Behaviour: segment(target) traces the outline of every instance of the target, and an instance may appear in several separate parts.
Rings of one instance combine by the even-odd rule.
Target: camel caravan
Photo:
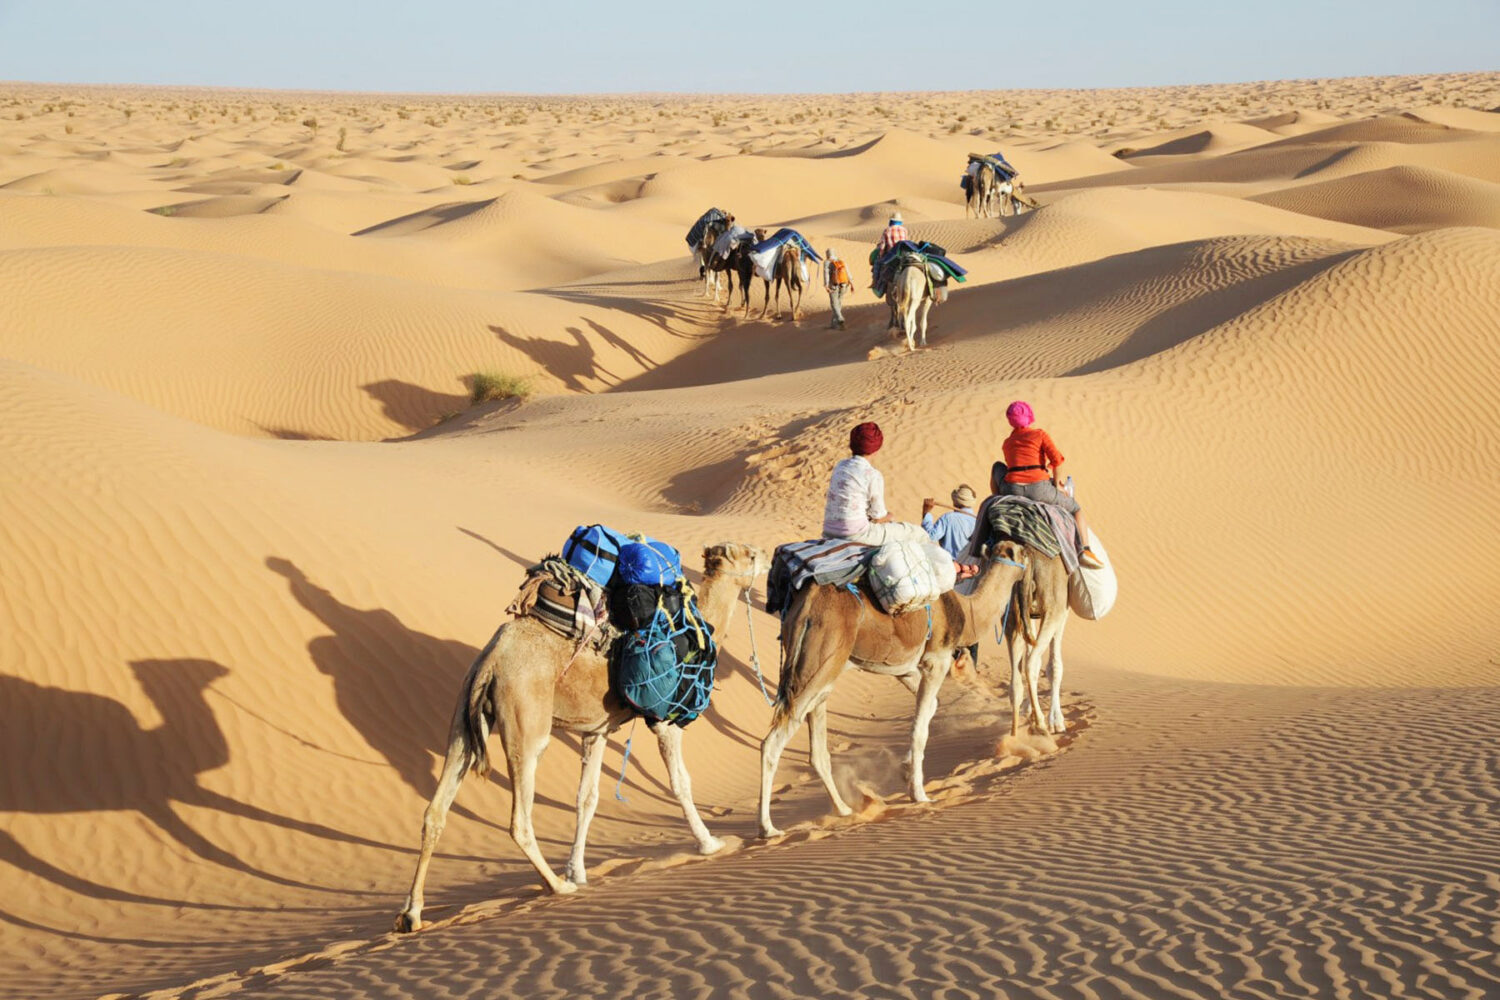
[[[394,924],[399,932],[421,928],[426,876],[455,795],[470,770],[482,777],[490,767],[489,738],[498,734],[512,790],[511,836],[551,893],[570,893],[586,882],[585,841],[596,810],[607,736],[627,723],[642,719],[658,740],[672,788],[700,853],[713,854],[723,847],[697,812],[683,749],[683,729],[711,708],[721,633],[742,596],[749,622],[754,581],[767,576],[765,609],[780,618],[781,670],[761,751],[760,836],[779,836],[771,818],[772,786],[781,754],[804,719],[808,723],[811,763],[839,815],[851,813],[834,782],[827,733],[828,699],[840,675],[852,669],[894,677],[916,697],[904,774],[911,799],[928,802],[922,762],[940,688],[960,657],[977,663],[979,637],[998,629],[1009,655],[1013,736],[1027,726],[1048,734],[1064,732],[1061,641],[1070,614],[1096,620],[1113,606],[1117,587],[1112,566],[1058,471],[1063,457],[1024,402],[1006,411],[1014,429],[991,473],[991,495],[975,510],[976,493],[966,485],[952,491],[953,509],[935,519],[928,499],[921,524],[899,523],[885,508],[883,476],[870,461],[884,440],[876,423],[860,423],[850,433],[849,456],[834,465],[825,499],[823,538],[780,545],[770,559],[756,546],[729,541],[703,549],[701,582],[689,582],[677,549],[656,539],[596,524],[576,527],[556,553],[530,568],[502,624],[477,656],[458,691],[438,786],[423,816],[419,856],[409,894]],[[539,849],[532,820],[538,763],[554,731],[579,737],[582,762],[572,849],[561,877]],[[1039,685],[1042,666],[1049,668],[1050,708],[1042,710]],[[751,629],[750,661],[761,676]]]
[[[685,239],[703,284],[701,294],[718,305],[723,291],[725,312],[732,305],[735,279],[739,278],[744,318],[750,317],[752,281],[759,277],[765,292],[760,319],[780,318],[780,294],[785,288],[793,321],[800,319],[801,297],[810,284],[809,261],[820,266],[821,281],[830,299],[830,328],[844,329],[843,299],[855,291],[846,266],[831,247],[821,258],[800,232],[782,227],[769,237],[765,228],[750,230],[738,224],[733,215],[715,206],[704,212],[687,231]],[[928,314],[932,306],[945,301],[951,283],[964,283],[966,271],[947,257],[947,250],[931,242],[912,240],[899,213],[892,216],[870,255],[871,291],[889,305],[888,331],[905,340],[908,353],[927,345]],[[965,196],[965,217],[984,218],[1013,216],[1040,206],[1025,194],[1018,170],[998,151],[992,154],[970,153],[960,184]]]
[[[774,307],[773,318],[780,318],[780,293],[785,289],[793,320],[799,319],[802,292],[810,283],[808,261],[821,264],[822,260],[803,236],[794,229],[782,228],[768,238],[764,229],[748,230],[736,224],[733,215],[712,207],[700,217],[688,231],[686,238],[704,285],[702,294],[718,305],[720,289],[728,286],[723,308],[727,310],[732,302],[735,276],[739,277],[745,318],[749,316],[751,283],[754,278],[761,278],[765,291],[761,319]]]
[[[1037,202],[1025,195],[1018,171],[998,151],[993,154],[968,153],[968,163],[959,183],[965,194],[966,217],[987,218],[1019,215],[1023,209],[1033,210],[1039,207]]]

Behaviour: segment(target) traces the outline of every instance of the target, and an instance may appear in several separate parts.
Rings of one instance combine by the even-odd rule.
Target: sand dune
[[[1486,996],[1500,987],[1488,958],[1500,838],[1489,749],[1500,732],[1500,552],[1484,532],[1500,499],[1500,158],[1500,76],[1477,74],[1131,90],[842,96],[836,117],[824,97],[433,98],[6,85],[0,105],[0,759],[1,994],[30,997],[631,995]],[[645,730],[611,736],[586,893],[545,899],[507,834],[508,781],[465,783],[433,866],[424,934],[390,938],[459,684],[529,565],[588,521],[645,531],[679,546],[695,575],[701,546],[730,538],[769,548],[818,533],[826,478],[856,420],[881,422],[887,501],[903,520],[962,481],[983,485],[1014,398],[1028,398],[1059,443],[1123,582],[1117,610],[1067,629],[1067,735],[1011,738],[1001,653],[986,634],[980,668],[945,685],[928,755],[930,807],[910,803],[901,778],[912,698],[889,678],[847,674],[830,701],[836,780],[858,809],[833,818],[798,735],[777,778],[778,843],[754,840],[759,743],[768,723],[749,640],[774,691],[778,621],[740,606],[724,629],[714,707],[685,732],[696,800],[727,851],[699,859]],[[800,321],[746,319],[704,301],[682,234],[711,204],[751,226],[792,224],[854,265],[848,329],[829,330],[827,297],[809,288]],[[893,209],[970,271],[932,313],[929,350],[896,352],[863,262]],[[957,182],[968,152],[1004,150],[1043,207],[1016,218],[966,219]],[[572,830],[577,740],[559,739],[541,759],[536,823],[546,857],[559,863]],[[469,405],[468,377],[481,370],[530,378],[534,397]]]
[[[1500,229],[1500,184],[1474,179],[1438,169],[1398,166],[1273,192],[1253,199],[1264,204],[1347,223],[1405,233],[1457,226],[1486,226]]]

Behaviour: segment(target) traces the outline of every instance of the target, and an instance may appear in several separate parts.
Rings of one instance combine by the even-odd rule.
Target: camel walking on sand
[[[840,816],[852,813],[835,786],[827,743],[827,701],[839,676],[849,667],[894,677],[917,696],[908,761],[909,792],[916,802],[929,801],[924,788],[923,762],[930,723],[938,704],[938,691],[953,665],[955,651],[973,644],[981,633],[992,626],[1014,594],[1026,570],[1024,545],[1006,540],[991,548],[970,596],[948,591],[926,607],[894,617],[883,612],[866,587],[856,593],[843,586],[809,584],[793,598],[782,628],[783,665],[771,727],[762,744],[759,832],[762,837],[779,836],[770,816],[771,790],[780,756],[803,719],[808,721],[811,762]]]
[[[574,656],[572,642],[531,617],[518,618],[501,626],[471,666],[461,691],[450,727],[448,747],[438,787],[424,814],[420,853],[409,895],[394,924],[397,932],[420,929],[425,875],[458,788],[471,768],[483,777],[489,766],[487,743],[492,727],[499,730],[512,787],[512,837],[553,893],[570,893],[586,881],[584,852],[588,828],[595,812],[607,734],[631,719],[634,713],[610,689],[608,655],[586,647]],[[580,735],[583,765],[577,800],[577,827],[565,879],[559,879],[538,849],[532,818],[537,763],[554,729]],[[739,594],[768,568],[765,553],[751,545],[724,543],[704,549],[704,577],[698,592],[703,619],[720,635]],[[696,809],[681,751],[682,728],[669,722],[651,726],[659,741],[670,783],[702,854],[713,854],[724,844],[709,833]]]
[[[793,321],[798,320],[803,284],[801,277],[801,251],[795,243],[789,242],[783,246],[774,269],[775,318],[780,316],[779,299],[782,288],[786,288]],[[769,295],[767,305],[771,305]],[[763,309],[762,319],[766,315]],[[795,290],[796,299],[792,298]]]
[[[900,330],[905,335],[908,351],[914,351],[919,330],[921,347],[927,346],[927,332],[928,314],[934,301],[934,290],[924,262],[917,258],[896,263],[899,269],[891,278],[887,287],[887,298],[891,308],[892,325],[899,323]]]
[[[994,214],[998,180],[995,169],[988,163],[981,161],[972,178],[966,201],[966,218],[970,212],[977,218],[986,218]]]
[[[1061,692],[1063,673],[1062,640],[1070,614],[1067,570],[1060,556],[1048,558],[1028,548],[1030,566],[1022,582],[1020,604],[1026,613],[1012,615],[1007,625],[1005,637],[1011,665],[1010,697],[1012,709],[1012,736],[1018,736],[1022,725],[1023,701],[1029,701],[1025,713],[1029,722],[1048,735],[1067,731],[1061,705]],[[1044,656],[1049,664],[1050,707],[1045,719],[1041,709],[1038,687]],[[1033,613],[1038,615],[1033,633]]]
[[[699,273],[704,282],[703,297],[712,299],[716,305],[719,301],[719,293],[725,277],[725,269],[722,265],[715,267],[718,260],[714,247],[719,238],[727,231],[732,221],[732,217],[722,220],[717,220],[708,224],[694,253],[695,258],[699,266]],[[729,282],[729,294],[732,298],[733,286],[731,276]]]

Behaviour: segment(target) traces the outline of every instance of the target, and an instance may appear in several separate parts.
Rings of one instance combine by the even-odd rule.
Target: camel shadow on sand
[[[126,705],[107,696],[38,684],[18,677],[0,676],[0,756],[12,766],[0,774],[0,811],[39,814],[55,814],[136,811],[184,849],[203,860],[246,875],[298,889],[346,894],[350,891],[311,884],[254,867],[202,834],[180,815],[180,809],[208,809],[306,835],[358,845],[393,849],[393,845],[372,841],[319,824],[284,816],[204,787],[197,776],[224,766],[230,759],[229,745],[206,697],[215,681],[230,673],[221,663],[203,659],[135,660],[129,668],[164,722],[147,729]],[[86,896],[117,901],[209,908],[217,907],[122,891],[73,875],[34,855],[9,832],[0,832],[0,861]],[[48,771],[64,776],[62,780],[22,780],[25,762],[45,754]]]

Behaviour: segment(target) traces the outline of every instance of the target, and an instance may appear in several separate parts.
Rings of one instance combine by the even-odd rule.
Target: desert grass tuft
[[[515,399],[523,401],[535,392],[530,378],[506,373],[487,371],[474,373],[470,377],[470,402],[475,405],[494,400]]]

